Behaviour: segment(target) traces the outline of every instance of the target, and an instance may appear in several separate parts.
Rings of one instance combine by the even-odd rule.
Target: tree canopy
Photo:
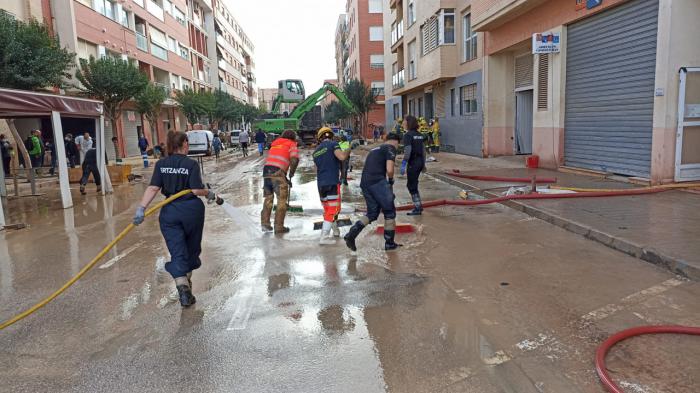
[[[156,85],[153,83],[148,83],[144,89],[140,93],[135,96],[135,102],[137,110],[146,117],[152,127],[155,127],[164,102],[168,96],[166,89],[160,85]]]
[[[229,94],[221,90],[217,90],[213,92],[202,91],[196,92],[191,89],[188,88],[176,94],[175,100],[190,124],[204,123],[209,122],[219,125],[226,122],[234,123],[238,123],[245,119],[245,121],[250,121],[259,117],[260,113],[259,109],[253,106],[238,100]]]
[[[61,47],[57,38],[53,37],[45,25],[35,20],[27,22],[18,21],[5,13],[0,12],[0,87],[33,90],[52,87],[63,87],[71,76],[69,71],[74,65],[74,54]]]
[[[366,84],[360,80],[354,79],[349,81],[348,81],[344,87],[344,91],[349,100],[353,103],[355,110],[353,114],[355,118],[356,129],[355,131],[363,134],[368,122],[368,115],[372,108],[376,103],[377,94]]]
[[[75,76],[82,85],[76,87],[81,91],[82,95],[103,101],[105,115],[114,123],[120,116],[123,104],[142,93],[149,83],[148,77],[133,65],[126,61],[109,57],[104,57],[97,59],[91,56],[89,60],[80,59],[80,67]]]

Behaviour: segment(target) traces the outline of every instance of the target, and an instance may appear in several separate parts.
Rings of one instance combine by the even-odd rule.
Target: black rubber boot
[[[344,237],[347,247],[353,251],[353,252],[357,251],[355,241],[357,237],[365,227],[365,226],[360,220],[353,225],[349,231]]]
[[[402,246],[402,245],[397,243],[394,241],[395,235],[395,230],[385,230],[384,232],[385,246],[385,250],[388,251],[396,250],[398,248]]]
[[[179,295],[179,299],[182,307],[188,307],[194,305],[196,302],[196,298],[192,293],[191,288],[187,285],[179,285],[176,287]]]
[[[419,194],[412,194],[411,196],[414,204],[414,208],[411,212],[407,213],[410,216],[417,216],[422,215],[423,208],[422,205],[421,199]]]

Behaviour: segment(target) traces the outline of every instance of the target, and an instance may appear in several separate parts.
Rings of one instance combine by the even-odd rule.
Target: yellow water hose
[[[700,187],[700,183],[676,183],[672,184],[668,184],[655,186],[644,187],[640,188],[618,189],[581,188],[575,187],[549,186],[550,189],[561,190],[565,190],[579,192],[599,192],[622,191],[636,190],[657,189],[680,189]]]
[[[95,257],[73,277],[59,289],[41,301],[30,308],[7,321],[0,324],[0,330],[4,329],[34,313],[60,295],[81,278],[106,254],[136,226],[131,223],[115,238]],[[179,198],[192,192],[191,190],[184,190],[171,196],[157,204],[144,213],[147,218],[166,205]]]

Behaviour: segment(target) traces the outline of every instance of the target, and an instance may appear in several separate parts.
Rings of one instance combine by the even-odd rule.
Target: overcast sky
[[[339,15],[344,12],[346,0],[225,0],[231,12],[255,45],[254,60],[256,64],[257,88],[276,88],[278,79],[302,79],[308,95],[320,88],[324,79],[336,79],[335,62],[335,30]]]

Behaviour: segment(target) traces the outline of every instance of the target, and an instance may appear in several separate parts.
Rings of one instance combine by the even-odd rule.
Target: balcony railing
[[[402,69],[392,76],[392,85],[393,89],[399,89],[404,87],[405,85],[405,71],[406,70]]]
[[[397,23],[396,22],[392,24],[392,31],[391,44],[392,46],[396,44],[404,35],[404,21],[402,20]]]
[[[143,51],[148,52],[148,40],[146,36],[140,33],[136,32],[137,48]]]
[[[147,9],[152,15],[156,16],[159,20],[164,21],[164,10],[156,3],[151,0],[146,0],[147,2]]]
[[[151,46],[151,53],[156,57],[162,60],[167,61],[168,59],[168,51],[165,49],[157,45],[153,44]]]

